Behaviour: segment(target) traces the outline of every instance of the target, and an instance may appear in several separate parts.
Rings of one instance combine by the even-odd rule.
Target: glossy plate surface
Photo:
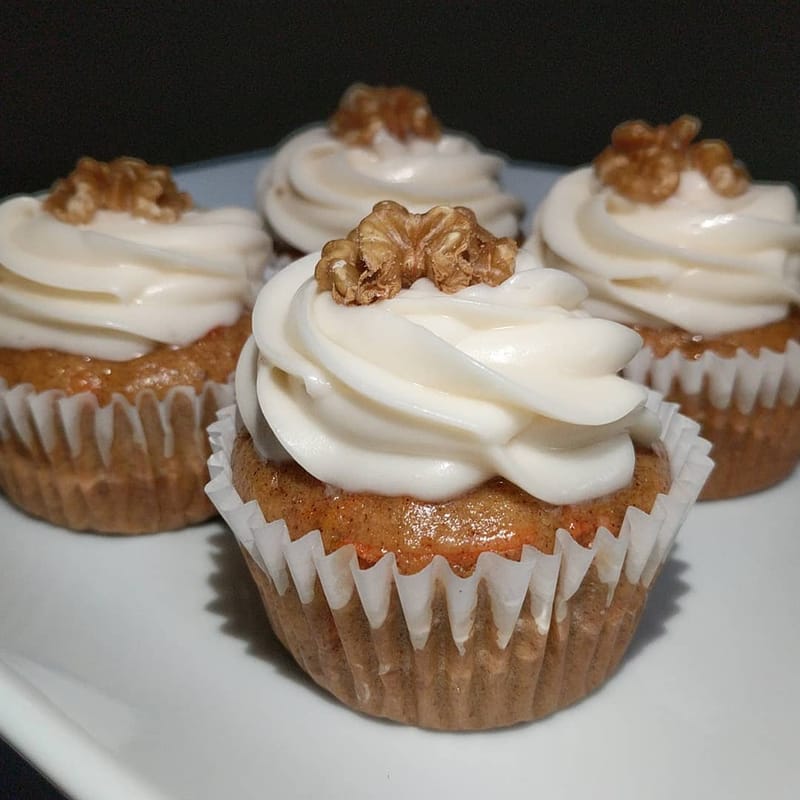
[[[741,799],[800,797],[797,720],[800,709],[800,594],[795,585],[800,559],[800,472],[779,487],[752,497],[698,506],[692,513],[651,596],[635,642],[616,676],[590,698],[542,722],[497,732],[470,734],[432,733],[366,718],[344,709],[306,680],[272,636],[232,538],[220,521],[175,533],[122,540],[73,533],[28,519],[0,499],[0,732],[67,793],[79,800],[197,800],[326,797],[358,798],[459,797],[582,797],[655,800],[691,797]],[[203,205],[252,204],[251,188],[264,153],[180,170],[180,182]],[[552,169],[515,166],[508,171],[508,185],[534,205],[557,173]]]

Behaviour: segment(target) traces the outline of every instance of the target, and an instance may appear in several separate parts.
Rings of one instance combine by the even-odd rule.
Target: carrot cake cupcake
[[[295,256],[320,250],[327,241],[345,236],[382,199],[396,200],[413,211],[424,211],[436,204],[463,205],[474,209],[480,223],[497,236],[517,237],[523,208],[520,200],[503,192],[498,179],[504,161],[499,155],[486,153],[467,135],[442,130],[423,94],[405,87],[373,87],[355,83],[345,93],[327,125],[315,125],[289,137],[261,173],[257,186],[257,202],[275,239],[277,245]]]
[[[701,122],[685,115],[669,125],[654,127],[640,121],[623,123],[613,131],[611,144],[589,166],[573,171],[556,182],[536,213],[533,235],[526,246],[538,252],[546,265],[569,271],[586,283],[591,294],[584,305],[591,313],[628,324],[642,335],[646,346],[626,370],[627,376],[657,388],[701,423],[705,436],[712,441],[716,468],[704,491],[703,498],[732,497],[765,488],[788,476],[800,456],[800,234],[795,193],[789,185],[752,183],[744,167],[733,159],[727,144],[718,140],[695,141]]]
[[[68,178],[58,181],[46,198],[17,196],[0,203],[0,488],[11,501],[33,515],[70,528],[115,533],[140,533],[176,528],[208,518],[215,512],[202,491],[206,478],[207,441],[204,430],[219,407],[232,402],[232,374],[241,348],[250,331],[250,306],[272,247],[256,213],[240,208],[194,209],[190,197],[176,188],[168,169],[125,157],[106,163],[83,157]]]
[[[305,671],[347,705],[371,714],[431,728],[466,729],[496,727],[541,717],[582,697],[603,682],[618,664],[636,627],[649,587],[711,466],[695,425],[660,403],[658,396],[616,374],[641,346],[635,331],[576,309],[586,295],[581,282],[563,272],[544,269],[511,239],[491,236],[465,208],[437,207],[419,216],[392,202],[382,202],[349,235],[286,267],[258,294],[252,334],[236,370],[237,401],[242,427],[236,431],[232,409],[212,427],[209,494],[238,537],[276,633]]]

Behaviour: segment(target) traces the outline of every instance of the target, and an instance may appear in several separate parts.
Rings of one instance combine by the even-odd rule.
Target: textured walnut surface
[[[524,544],[552,554],[557,530],[564,527],[577,542],[589,547],[599,526],[604,526],[617,536],[628,507],[632,505],[649,513],[658,493],[670,490],[669,460],[660,446],[657,450],[637,449],[634,477],[629,485],[605,497],[582,503],[558,506],[539,501],[503,478],[494,478],[452,500],[437,503],[418,500],[408,496],[386,496],[332,490],[293,462],[269,464],[258,457],[248,433],[241,433],[232,455],[233,483],[243,500],[257,499],[267,521],[284,518],[293,540],[314,529],[320,530],[327,554],[347,544],[353,544],[363,567],[376,563],[386,552],[395,552],[400,571],[407,574],[419,571],[438,554],[444,556],[459,575],[470,575],[480,554],[486,550],[518,561]]]
[[[395,87],[373,86],[357,83],[348,88],[340,101],[339,107],[329,121],[329,128],[333,135],[352,145],[370,145],[380,131],[384,130],[402,141],[415,137],[437,141],[441,135],[440,122],[434,117],[424,94],[403,86]]]
[[[135,216],[162,223],[175,222],[181,214],[192,207],[192,199],[188,193],[178,191],[168,167],[150,165],[137,158],[121,157],[109,162],[101,162],[89,157],[82,157],[70,175],[57,181],[43,204],[44,209],[63,221],[72,224],[84,224],[90,222],[98,210],[126,211]]]
[[[337,303],[363,305],[394,296],[403,288],[409,288],[418,278],[427,277],[443,292],[453,293],[468,286],[484,282],[495,287],[513,274],[517,250],[517,243],[509,238],[497,238],[479,225],[473,212],[468,208],[439,206],[423,214],[413,214],[394,201],[383,201],[344,239],[327,242],[314,272],[319,286],[324,291],[330,290]]]
[[[743,164],[734,161],[730,148],[723,140],[702,140],[693,144],[702,124],[693,116],[683,115],[668,125],[653,126],[640,120],[624,122],[614,129],[609,146],[593,160],[595,173],[601,182],[614,188],[620,194],[636,202],[657,203],[671,196],[678,188],[682,170],[697,169],[705,176],[713,190],[722,196],[733,197],[744,193],[749,185],[749,176]]]

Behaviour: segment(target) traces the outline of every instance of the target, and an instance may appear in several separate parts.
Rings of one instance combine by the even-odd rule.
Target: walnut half
[[[338,108],[329,121],[330,132],[336,137],[351,145],[370,145],[381,130],[385,130],[396,138],[402,141],[415,137],[437,141],[441,135],[441,125],[432,113],[425,94],[403,86],[395,87],[373,86],[357,83],[348,88],[341,99]]]
[[[714,191],[723,196],[732,197],[744,193],[749,185],[749,176],[744,166],[734,160],[729,147],[722,140],[705,140],[692,144],[701,127],[701,121],[693,116],[683,115],[668,125],[654,127],[640,120],[628,121],[617,126],[612,133],[611,144],[594,159],[593,166],[599,180],[631,200],[652,204],[660,202],[672,195],[679,187],[681,171],[693,168],[703,173]]]
[[[468,286],[483,283],[498,285],[513,274],[517,250],[517,243],[511,238],[497,238],[478,224],[473,211],[463,207],[436,206],[423,214],[414,214],[394,201],[384,201],[375,205],[372,212],[344,239],[327,242],[314,272],[320,290],[331,291],[336,303],[363,305],[390,298],[422,277],[427,277],[444,293],[453,293]]]
[[[57,181],[43,204],[44,209],[65,222],[78,225],[90,222],[98,210],[128,211],[131,215],[163,223],[174,222],[193,205],[190,195],[177,190],[168,167],[150,165],[137,158],[121,157],[109,162],[101,162],[89,157],[82,157],[70,175]]]

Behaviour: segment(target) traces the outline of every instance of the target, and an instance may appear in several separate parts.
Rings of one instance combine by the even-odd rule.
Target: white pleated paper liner
[[[600,527],[591,548],[581,547],[565,530],[558,530],[554,554],[546,554],[526,545],[519,562],[491,553],[481,553],[472,576],[464,578],[455,575],[442,555],[417,574],[401,575],[391,553],[367,569],[360,568],[354,548],[349,545],[326,555],[319,532],[314,530],[292,542],[283,519],[267,523],[256,501],[243,503],[231,482],[230,456],[237,433],[235,406],[224,409],[209,430],[213,454],[209,460],[210,481],[205,490],[243,547],[283,596],[292,584],[302,604],[311,603],[318,578],[331,610],[344,609],[355,592],[372,629],[380,628],[388,614],[392,587],[396,587],[411,642],[418,651],[424,647],[430,633],[434,595],[438,584],[444,588],[452,637],[460,652],[470,635],[481,582],[487,585],[499,648],[506,648],[526,598],[530,596],[530,611],[541,634],[548,631],[552,620],[561,621],[592,563],[608,590],[607,601],[609,605],[622,574],[632,584],[648,587],[668,554],[679,529],[712,469],[708,442],[698,436],[698,424],[677,413],[677,407],[651,391],[647,405],[659,414],[672,474],[670,493],[658,496],[650,513],[631,507],[626,514],[618,538]]]
[[[70,395],[61,390],[36,391],[30,383],[10,386],[0,378],[0,485],[11,501],[35,515],[65,527],[120,533],[144,532],[178,527],[207,518],[214,513],[203,491],[208,445],[205,427],[219,409],[233,402],[233,382],[207,382],[199,393],[191,386],[172,387],[161,400],[150,390],[140,391],[132,401],[117,393],[103,406],[91,391]]]
[[[163,452],[168,457],[174,454],[175,434],[173,422],[173,407],[181,397],[191,410],[191,422],[194,427],[201,426],[203,419],[203,411],[211,397],[216,407],[221,409],[233,403],[233,384],[208,381],[199,394],[190,386],[172,387],[160,401],[151,390],[142,390],[132,402],[121,394],[114,393],[110,402],[101,406],[93,393],[87,392],[69,395],[60,390],[48,390],[38,393],[31,384],[18,384],[9,389],[5,380],[0,377],[0,440],[14,435],[33,451],[39,444],[47,453],[53,450],[59,437],[65,437],[72,455],[78,457],[82,444],[80,421],[87,408],[92,411],[94,433],[98,450],[107,465],[114,436],[115,418],[120,413],[125,417],[133,433],[134,444],[143,448],[149,447],[140,411],[146,402],[154,403],[158,411],[163,437]]]
[[[780,353],[764,348],[755,357],[740,348],[734,357],[723,357],[708,350],[696,359],[686,357],[677,349],[662,357],[656,357],[648,346],[641,349],[624,370],[625,377],[667,395],[674,386],[680,387],[687,396],[706,393],[715,409],[726,409],[733,406],[746,415],[757,405],[772,409],[779,401],[791,407],[800,394],[800,343],[790,340],[784,353]]]

